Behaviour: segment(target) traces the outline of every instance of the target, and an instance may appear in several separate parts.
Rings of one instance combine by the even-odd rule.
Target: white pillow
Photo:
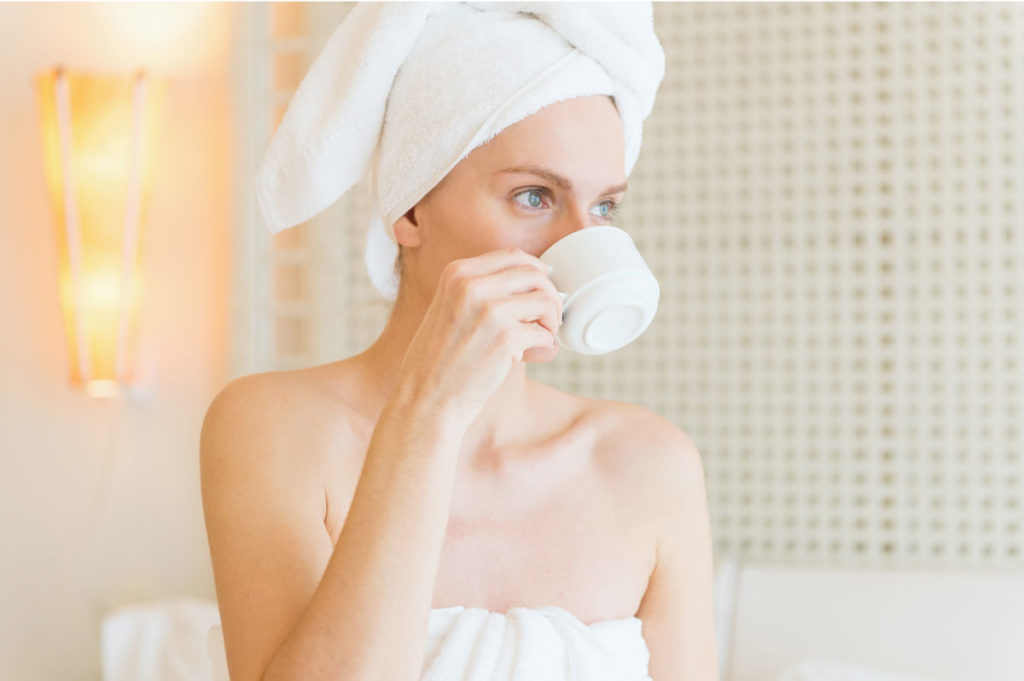
[[[219,611],[214,600],[190,597],[171,597],[122,606],[106,614],[101,624],[102,681],[209,681],[211,677],[211,660],[207,651],[209,630],[219,623]]]
[[[725,556],[715,558],[714,603],[715,635],[718,652],[719,670],[721,678],[729,678],[729,659],[733,622],[735,615],[735,607],[736,585],[740,568],[739,559]]]
[[[938,679],[898,674],[832,660],[816,659],[808,659],[787,667],[778,677],[776,681],[939,681]]]

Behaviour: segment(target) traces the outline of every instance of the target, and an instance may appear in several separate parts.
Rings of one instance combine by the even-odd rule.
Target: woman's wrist
[[[464,413],[449,401],[425,393],[400,386],[386,403],[380,419],[402,424],[403,429],[417,439],[424,438],[439,438],[456,443],[461,442],[470,422]]]

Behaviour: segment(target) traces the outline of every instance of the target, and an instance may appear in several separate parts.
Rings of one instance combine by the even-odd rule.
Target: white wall
[[[202,417],[212,397],[227,380],[231,224],[233,220],[231,54],[245,6],[233,4],[0,4],[0,205],[0,542],[0,679],[100,679],[98,609],[169,595],[214,596],[199,490],[197,448]],[[47,201],[32,75],[59,62],[72,69],[127,73],[141,66],[168,80],[164,134],[160,144],[142,256],[148,294],[143,303],[140,337],[152,353],[153,396],[149,405],[91,400],[69,386],[63,323],[58,302],[55,229]],[[95,494],[109,489],[90,516]],[[90,601],[78,600],[78,578]]]

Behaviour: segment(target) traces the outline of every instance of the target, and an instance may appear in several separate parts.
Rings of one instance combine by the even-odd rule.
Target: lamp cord
[[[74,566],[76,588],[76,594],[83,606],[92,613],[98,623],[109,611],[109,603],[100,597],[95,586],[90,588],[83,576],[90,574],[90,560],[95,553],[95,539],[101,516],[106,516],[111,504],[112,491],[119,466],[117,439],[123,402],[119,396],[109,398],[107,446],[104,453],[103,464],[100,476],[74,555]]]

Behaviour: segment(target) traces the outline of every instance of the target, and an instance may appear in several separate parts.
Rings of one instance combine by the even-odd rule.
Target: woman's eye
[[[547,190],[543,188],[531,188],[522,191],[514,195],[515,200],[524,195],[529,196],[527,204],[519,203],[524,207],[533,209],[542,207],[543,203],[543,197],[547,195]],[[607,200],[597,205],[599,210],[603,205],[606,210],[597,216],[607,219],[613,218],[618,210],[619,204],[613,200]],[[535,201],[534,197],[539,197]]]
[[[530,194],[540,196],[544,194],[544,190],[535,188],[530,189],[517,193],[513,198],[517,198],[521,196]],[[537,208],[542,207],[534,203],[532,199],[528,199],[530,208]]]
[[[607,211],[602,217],[609,219],[614,217],[618,210],[619,206],[615,201],[610,200],[603,202],[598,206],[607,206]]]

